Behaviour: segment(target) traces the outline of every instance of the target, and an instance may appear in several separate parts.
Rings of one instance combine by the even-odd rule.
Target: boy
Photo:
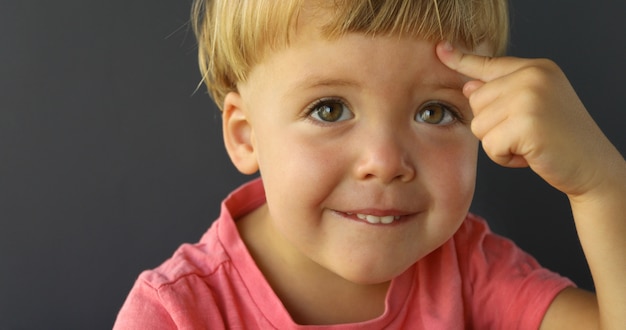
[[[618,328],[626,324],[626,240],[626,168],[623,158],[597,128],[558,67],[550,61],[489,57],[503,54],[507,33],[506,4],[503,0],[461,1],[261,0],[251,1],[195,1],[194,19],[204,80],[222,110],[225,146],[235,166],[245,174],[260,172],[262,177],[233,192],[224,202],[221,216],[197,245],[183,245],[172,258],[158,268],[141,274],[118,317],[116,328],[296,328],[300,327],[445,329],[458,328]],[[508,167],[527,166],[569,197],[581,241],[594,278],[598,296],[574,288],[571,282],[546,270],[508,241],[491,233],[483,220],[467,212],[473,195],[478,141],[494,161]]]

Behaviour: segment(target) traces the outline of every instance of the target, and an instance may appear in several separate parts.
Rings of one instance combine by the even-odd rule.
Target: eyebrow
[[[349,79],[331,78],[316,76],[308,76],[294,83],[290,89],[292,92],[300,90],[314,89],[320,87],[357,87],[361,85],[357,82]],[[447,79],[440,79],[425,81],[422,82],[423,84],[437,88],[453,90],[462,90],[464,84],[472,79],[462,76],[462,78],[453,80]]]
[[[452,80],[450,77],[443,77],[439,76],[425,83],[430,86],[435,86],[439,88],[446,89],[450,89],[457,90],[462,89],[466,82],[467,82],[473,79],[468,78],[461,74],[457,74]]]
[[[467,81],[463,80],[458,80],[460,81],[453,81],[455,82],[449,81],[443,81],[436,83],[432,83],[429,85],[433,86],[436,86],[443,89],[456,90],[462,90],[462,89],[464,85],[468,80]]]
[[[320,87],[334,87],[341,86],[356,87],[360,85],[357,82],[352,80],[331,78],[327,78],[315,76],[309,76],[302,79],[294,84],[290,89],[293,91],[304,89],[312,89]]]

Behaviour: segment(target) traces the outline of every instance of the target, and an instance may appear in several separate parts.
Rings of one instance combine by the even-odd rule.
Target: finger
[[[511,132],[518,131],[518,127],[509,121],[508,122],[504,122],[493,128],[483,137],[481,142],[483,149],[490,159],[499,165],[512,168],[517,168],[528,167],[529,164],[525,156],[525,148],[520,143],[522,142],[515,138],[516,134],[511,134]]]
[[[436,48],[437,55],[442,63],[451,69],[471,78],[480,80],[484,82],[489,82],[496,79],[514,72],[527,65],[527,60],[513,57],[499,57],[495,58],[473,54],[465,53],[453,46],[450,42],[445,41],[439,43]]]
[[[482,87],[485,83],[479,80],[473,80],[466,83],[465,84],[462,91],[465,97],[469,99],[472,94],[477,90]]]
[[[498,106],[494,105],[485,109],[478,114],[475,115],[471,122],[470,127],[472,132],[479,140],[483,140],[494,128],[500,125],[506,121],[509,117],[505,111],[499,111]]]
[[[515,91],[511,92],[512,88],[510,84],[514,77],[513,75],[500,78],[497,82],[499,83],[486,83],[479,80],[473,80],[466,83],[463,88],[463,93],[468,99],[468,101],[474,115],[478,115],[487,108],[501,106],[495,109],[506,109],[510,108],[511,104],[509,104],[510,100],[516,93]]]

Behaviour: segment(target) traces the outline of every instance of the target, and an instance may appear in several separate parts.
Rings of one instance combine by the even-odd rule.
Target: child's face
[[[474,188],[478,142],[469,129],[471,111],[461,90],[465,78],[446,68],[438,60],[432,43],[410,38],[378,37],[350,34],[335,40],[328,40],[320,35],[312,24],[301,24],[289,47],[272,53],[251,72],[247,81],[239,86],[242,113],[246,116],[251,132],[240,135],[250,143],[248,158],[258,165],[265,185],[269,215],[265,220],[282,236],[273,238],[278,244],[275,253],[291,253],[312,261],[348,280],[359,283],[380,283],[391,279],[450,238],[459,226],[468,211]]]

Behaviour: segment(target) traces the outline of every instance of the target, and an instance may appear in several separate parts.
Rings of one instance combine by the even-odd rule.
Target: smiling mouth
[[[344,213],[350,216],[356,216],[358,219],[363,220],[369,223],[374,224],[390,224],[394,222],[395,220],[399,220],[402,216],[395,216],[391,215],[387,216],[376,216],[367,214],[355,213]]]

